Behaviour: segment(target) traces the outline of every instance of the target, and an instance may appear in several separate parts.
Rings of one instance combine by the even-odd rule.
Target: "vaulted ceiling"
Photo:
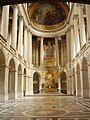
[[[69,6],[64,2],[63,3],[61,2],[55,2],[57,3],[53,2],[49,2],[47,3],[36,3],[30,4],[30,6],[28,8],[28,12],[31,24],[34,28],[38,29],[44,31],[42,30],[46,31],[44,30],[48,31],[60,29],[64,24],[67,19],[69,10]]]

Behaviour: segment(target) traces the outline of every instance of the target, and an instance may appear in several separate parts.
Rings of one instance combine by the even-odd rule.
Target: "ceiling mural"
[[[43,29],[46,30],[44,29],[49,30],[56,29],[58,27],[62,26],[64,23],[68,15],[68,7],[65,3],[61,3],[59,2],[57,3],[36,3],[31,6],[28,11],[29,11],[29,15],[32,25],[33,25],[37,28],[41,29],[42,31]]]

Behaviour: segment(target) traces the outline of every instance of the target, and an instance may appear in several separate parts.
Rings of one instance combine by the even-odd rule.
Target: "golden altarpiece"
[[[55,64],[56,60],[55,62],[55,45],[53,44],[52,46],[50,42],[49,41],[47,45],[44,45],[44,59],[43,57],[44,61],[44,67],[46,70],[45,75],[44,73],[45,77],[44,75],[45,79],[45,81],[42,85],[42,91],[45,92],[57,92],[58,86],[57,75],[58,77],[58,71]]]

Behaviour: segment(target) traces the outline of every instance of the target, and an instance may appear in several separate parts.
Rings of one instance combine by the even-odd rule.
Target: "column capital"
[[[74,29],[74,25],[71,25],[70,28],[73,29]]]
[[[67,29],[66,33],[70,31],[70,25],[67,25]]]
[[[19,16],[19,19],[22,20],[23,20],[23,16]]]
[[[11,7],[14,9],[18,7],[19,6],[15,4]]]
[[[73,15],[73,20],[78,20],[78,15],[76,14]]]
[[[83,9],[84,8],[84,4],[77,3],[77,7],[79,7]]]
[[[40,41],[42,39],[39,37],[37,37],[37,41]]]
[[[24,30],[28,30],[28,27],[26,26],[24,26]]]

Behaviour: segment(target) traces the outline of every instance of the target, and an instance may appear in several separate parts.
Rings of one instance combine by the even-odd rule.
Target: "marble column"
[[[23,54],[23,50],[22,52],[23,48],[23,17],[21,15],[19,18],[19,30],[18,43],[18,52],[22,57]]]
[[[1,34],[6,40],[8,38],[8,34],[9,24],[9,5],[5,6],[3,6],[2,13],[1,27]]]
[[[89,100],[90,98],[90,62],[88,65],[88,77],[89,89]]]
[[[75,74],[76,84],[76,95],[77,97],[81,97],[81,82],[80,73],[76,72]]]
[[[1,65],[0,66],[0,102],[4,102],[8,100],[8,77],[9,71],[9,67],[3,64]]]
[[[18,98],[17,93],[17,86],[18,74],[17,70],[15,70],[15,99],[17,99]]]
[[[60,94],[61,90],[61,78],[59,78],[58,81],[58,91]]]
[[[43,58],[44,54],[43,41],[43,37],[41,37],[41,42],[40,55],[40,65],[43,66]]]
[[[78,5],[79,7],[79,21],[80,33],[80,39],[81,47],[83,47],[86,42],[85,27],[84,20],[83,9],[83,5],[82,4]]]
[[[11,46],[15,49],[16,49],[17,35],[17,26],[18,12],[17,5],[14,5],[13,8],[13,16],[12,25],[12,29],[11,42]]]
[[[37,41],[36,48],[36,66],[38,66],[38,59],[39,61],[38,57],[39,55],[38,52],[39,52],[38,49],[39,45],[38,42],[40,41]]]
[[[66,34],[66,42],[67,54],[67,62],[68,64],[71,60],[71,48],[70,35],[70,29],[68,27]]]
[[[43,81],[41,77],[39,85],[39,91],[41,94],[42,90],[42,81]]]
[[[28,40],[27,35],[27,27],[25,25],[24,30],[24,58],[27,62],[27,43],[28,41],[27,38]]]
[[[63,67],[64,63],[64,42],[62,40],[61,45],[61,64]]]
[[[28,61],[29,65],[33,66],[32,65],[32,34],[29,30],[28,32],[28,37],[29,35],[28,42],[29,40],[28,47]]]
[[[71,25],[71,41],[70,39],[71,43],[71,59],[72,61],[75,57],[75,43],[74,30],[74,25]]]
[[[90,44],[90,5],[88,4],[84,5],[86,6],[86,13],[87,25],[87,44]]]
[[[74,15],[73,17],[74,21],[74,26],[75,38],[75,42],[76,50],[76,54],[78,54],[80,50],[80,44],[79,37],[78,24],[78,15]]]
[[[59,54],[58,41],[58,37],[55,37],[55,41],[56,51],[56,59],[55,62],[56,60],[56,65],[59,66]]]

